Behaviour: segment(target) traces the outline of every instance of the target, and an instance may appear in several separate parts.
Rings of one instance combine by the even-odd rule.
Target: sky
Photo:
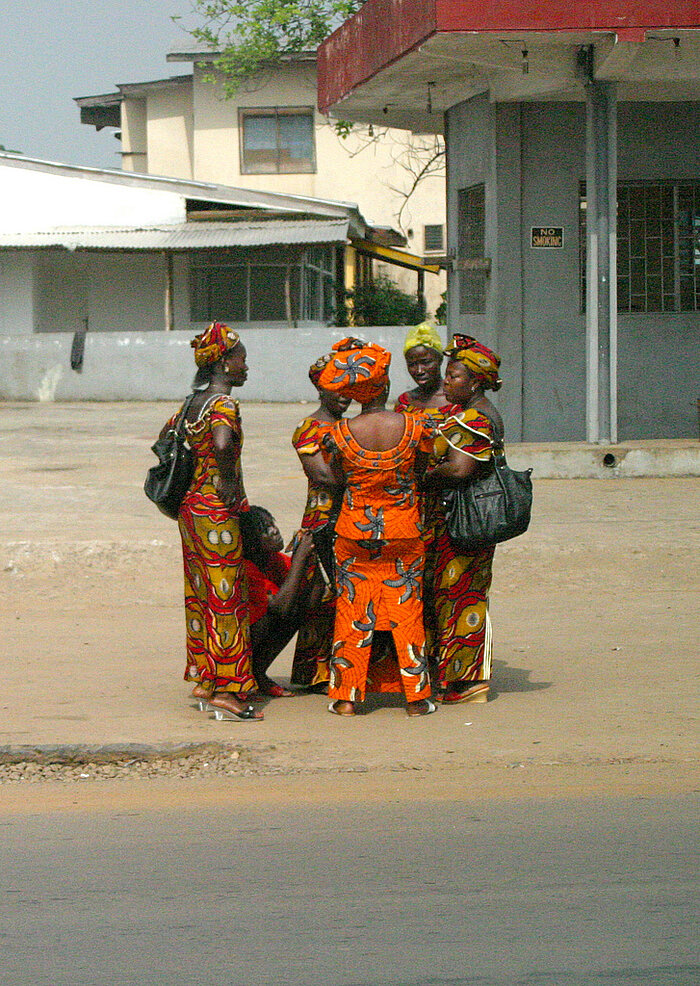
[[[193,40],[170,17],[181,16],[181,24],[193,26],[198,24],[189,0],[0,0],[0,145],[34,158],[101,168],[120,168],[119,147],[112,128],[99,131],[80,123],[79,110],[72,98],[114,92],[117,84],[153,80],[191,72],[191,63],[166,63],[167,51]]]

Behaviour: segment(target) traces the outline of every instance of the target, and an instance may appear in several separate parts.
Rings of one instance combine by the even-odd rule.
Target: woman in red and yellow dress
[[[436,638],[432,643],[432,656],[437,666],[439,696],[445,705],[471,701],[484,702],[488,699],[492,652],[491,625],[488,610],[488,598],[491,584],[494,547],[485,548],[471,555],[462,555],[455,550],[447,532],[445,510],[438,489],[466,483],[490,465],[494,440],[502,441],[503,424],[499,413],[485,395],[485,391],[500,389],[499,356],[471,337],[457,334],[445,352],[449,359],[444,384],[445,393],[452,405],[441,414],[431,465],[426,474],[425,483],[430,492],[426,500],[427,521],[430,527],[433,558],[432,589],[435,611]]]
[[[213,323],[191,342],[198,370],[194,382],[196,393],[188,408],[185,428],[187,441],[196,456],[193,481],[182,502],[178,522],[183,548],[187,658],[184,679],[196,683],[193,693],[203,709],[214,712],[217,718],[258,721],[264,717],[245,701],[245,695],[256,687],[251,665],[251,641],[239,515],[248,509],[241,468],[242,429],[238,402],[230,397],[231,388],[243,385],[247,376],[246,351],[237,333],[222,323]],[[174,417],[163,430],[173,425]]]
[[[332,456],[331,465],[345,490],[337,523],[335,548],[337,595],[328,710],[339,715],[354,715],[356,702],[364,701],[374,633],[388,630],[393,637],[408,714],[415,717],[435,711],[426,661],[422,595],[424,557],[425,553],[417,497],[417,480],[421,456],[432,448],[431,431],[417,415],[387,411],[389,353],[379,346],[348,338],[334,345],[332,358],[321,373],[320,386],[359,401],[363,409],[356,417],[336,423],[324,441]]]
[[[294,536],[287,550],[293,552],[303,531],[313,532],[319,550],[325,537],[328,555],[331,551],[333,528],[339,507],[340,490],[322,451],[323,438],[342,417],[351,402],[349,397],[319,387],[319,378],[331,356],[322,356],[309,368],[309,377],[319,393],[319,406],[298,424],[292,437],[292,442],[308,481],[307,498],[300,529]],[[297,636],[290,680],[292,685],[309,690],[325,692],[328,686],[335,611],[335,592],[328,573],[323,565],[323,557],[311,560],[307,576],[308,582],[316,582],[320,600],[317,605],[308,611]]]

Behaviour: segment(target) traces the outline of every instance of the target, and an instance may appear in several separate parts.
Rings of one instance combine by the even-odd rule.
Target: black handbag
[[[195,395],[193,393],[184,403],[175,425],[156,441],[152,449],[160,461],[148,470],[144,486],[145,495],[167,516],[173,519],[177,519],[182,501],[191,484],[195,466],[195,454],[185,443],[185,432],[184,428],[187,411]]]
[[[520,535],[526,531],[530,523],[532,503],[532,492],[531,469],[516,472],[508,466],[502,440],[491,441],[492,456],[490,470],[466,482],[463,486],[445,491],[442,496],[446,509],[447,531],[454,546],[460,553],[470,554]]]

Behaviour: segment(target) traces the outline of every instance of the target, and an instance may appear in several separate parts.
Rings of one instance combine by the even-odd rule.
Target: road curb
[[[68,765],[95,763],[100,764],[117,763],[125,761],[152,761],[157,759],[175,761],[194,755],[209,756],[226,753],[241,749],[240,745],[223,743],[193,743],[146,744],[136,743],[85,745],[72,744],[9,746],[0,746],[0,765],[11,765],[25,763]]]

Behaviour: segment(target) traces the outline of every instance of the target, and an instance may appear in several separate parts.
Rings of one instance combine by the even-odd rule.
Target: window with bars
[[[468,261],[483,260],[485,256],[485,185],[480,183],[458,191],[458,261],[467,263],[459,269],[459,305],[461,313],[484,313],[486,308],[486,275],[484,270],[468,268]]]
[[[645,183],[618,184],[617,231],[617,292],[619,313],[700,311],[700,182]],[[580,190],[580,272],[581,310],[585,311],[586,295],[586,185],[582,182]]]
[[[239,121],[241,174],[308,173],[315,171],[314,121],[314,108],[272,108],[239,109]]]
[[[424,253],[444,253],[444,229],[442,225],[424,225]]]
[[[259,255],[249,259],[234,252],[220,251],[192,256],[190,267],[190,308],[192,322],[209,322],[216,319],[231,322],[267,321],[276,322],[304,319],[328,324],[334,319],[336,307],[336,248],[332,245],[309,246],[300,255],[265,259]]]

